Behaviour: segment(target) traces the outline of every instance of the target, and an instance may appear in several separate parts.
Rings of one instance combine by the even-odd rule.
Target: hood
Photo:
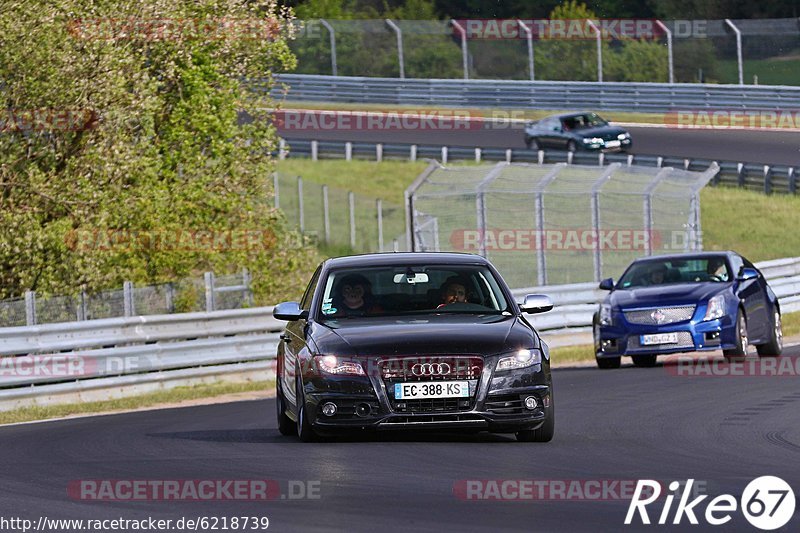
[[[470,354],[491,355],[516,349],[538,346],[538,340],[531,329],[514,316],[484,316],[465,315],[441,316],[424,316],[362,319],[357,321],[348,320],[332,321],[324,325],[315,323],[313,334],[318,353],[360,356],[426,355],[439,354]]]
[[[617,126],[608,125],[606,126],[600,126],[596,127],[575,129],[573,132],[584,137],[599,137],[605,140],[617,139],[618,135],[626,132],[626,130]]]
[[[624,309],[643,307],[664,307],[682,305],[691,305],[698,304],[730,288],[731,283],[707,282],[699,283],[664,285],[631,289],[616,289],[608,296],[606,301],[614,307]]]

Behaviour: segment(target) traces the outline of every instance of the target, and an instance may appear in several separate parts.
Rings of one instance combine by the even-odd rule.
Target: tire
[[[722,350],[724,357],[728,360],[735,360],[743,358],[747,355],[747,349],[748,343],[746,318],[742,310],[740,309],[737,315],[736,326],[736,348]]]
[[[290,436],[296,434],[296,427],[295,422],[286,415],[286,404],[281,391],[278,377],[278,381],[276,384],[276,399],[277,421],[278,429],[281,434],[285,436]]]
[[[567,144],[567,151],[570,152],[574,152],[577,150],[577,146],[574,140],[570,140]]]
[[[516,437],[519,442],[549,442],[553,439],[554,433],[554,425],[555,413],[553,396],[551,391],[551,403],[545,420],[539,428],[532,430],[524,430],[516,432]]]
[[[296,387],[296,396],[298,407],[296,426],[296,434],[302,442],[314,442],[318,440],[318,436],[314,430],[311,424],[308,420],[305,411],[305,401],[300,384],[299,377]]]
[[[783,339],[781,315],[777,308],[774,314],[772,324],[772,335],[770,340],[768,343],[757,345],[757,350],[760,357],[775,357],[781,355],[783,346]]]
[[[638,367],[655,367],[657,359],[657,355],[633,355],[632,358],[634,365]]]
[[[536,138],[530,137],[526,137],[525,140],[526,147],[530,150],[538,150],[539,148],[538,142],[537,142]]]

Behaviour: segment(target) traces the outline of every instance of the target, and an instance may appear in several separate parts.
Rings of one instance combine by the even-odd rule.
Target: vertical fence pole
[[[351,248],[355,249],[356,245],[356,239],[355,216],[355,197],[353,192],[348,192],[349,210],[350,241]]]
[[[587,20],[588,25],[595,31],[596,35],[597,59],[597,74],[598,82],[603,83],[603,72],[602,49],[602,37],[600,29],[595,25],[593,21]]]
[[[734,31],[736,38],[737,55],[738,73],[738,81],[739,85],[743,85],[743,68],[742,47],[742,43],[741,34],[740,30],[736,27],[730,19],[725,19],[725,23]]]
[[[673,50],[672,33],[665,24],[664,24],[659,20],[655,20],[656,24],[664,31],[667,37],[668,65],[668,80],[670,84],[674,83],[674,73],[673,54]]]
[[[130,317],[135,315],[135,308],[133,294],[133,283],[129,281],[125,281],[123,284],[123,299],[124,317]]]
[[[36,325],[37,321],[36,310],[36,298],[35,291],[25,291],[24,295],[25,299],[26,321],[26,325],[31,326]]]
[[[303,190],[303,186],[302,177],[298,175],[297,180],[298,203],[299,217],[299,225],[300,233],[304,234],[305,227],[304,220],[304,213]]]
[[[242,268],[242,284],[244,287],[244,302],[246,306],[250,307],[253,305],[254,297],[253,299],[252,281],[251,274],[247,268]]]
[[[204,275],[205,293],[206,309],[207,313],[215,310],[215,281],[213,272],[205,272]]]
[[[337,62],[336,45],[335,32],[333,27],[324,19],[320,19],[320,23],[328,30],[330,39],[331,59],[332,76],[338,76]]]
[[[323,212],[324,232],[324,236],[326,244],[330,243],[330,217],[329,208],[328,189],[328,185],[323,185],[322,188]]]
[[[78,320],[81,321],[87,320],[87,296],[86,292],[85,287],[82,287],[79,296],[78,316]]]
[[[390,19],[385,19],[386,24],[396,33],[397,40],[398,54],[399,73],[401,79],[405,77],[404,63],[403,46],[402,32],[400,28]]]
[[[378,237],[378,251],[383,252],[384,245],[383,224],[383,216],[382,201],[380,198],[376,200],[377,221]]]
[[[519,25],[525,33],[527,42],[528,52],[529,73],[531,81],[535,81],[534,61],[533,37],[531,28],[518,19],[517,21]]]
[[[459,32],[461,36],[462,62],[463,72],[463,76],[464,80],[469,79],[468,60],[467,38],[465,29],[454,19],[451,19],[450,22]]]

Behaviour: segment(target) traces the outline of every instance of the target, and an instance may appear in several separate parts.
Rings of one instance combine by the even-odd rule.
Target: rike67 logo
[[[795,496],[791,486],[782,479],[774,476],[762,476],[751,481],[745,488],[739,500],[729,494],[722,494],[704,503],[708,495],[699,495],[690,500],[694,479],[688,479],[685,484],[674,480],[668,486],[669,491],[663,499],[663,506],[657,516],[656,524],[663,525],[670,523],[674,525],[681,524],[684,518],[692,525],[699,525],[698,516],[704,519],[707,524],[716,526],[727,524],[739,510],[751,525],[761,530],[769,531],[781,528],[791,520],[795,509]],[[648,525],[652,523],[647,508],[662,497],[662,484],[654,480],[639,480],[625,518],[626,525],[639,522]],[[673,511],[673,503],[677,498],[678,502]],[[701,512],[703,502],[706,510]]]

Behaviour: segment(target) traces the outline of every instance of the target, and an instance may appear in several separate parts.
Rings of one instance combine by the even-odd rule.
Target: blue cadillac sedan
[[[759,270],[748,260],[733,251],[653,256],[636,260],[626,270],[617,283],[610,277],[599,284],[601,289],[610,291],[594,317],[593,326],[596,360],[599,368],[619,368],[622,356],[631,356],[635,366],[654,366],[658,355],[675,353],[721,349],[727,359],[746,357],[749,346],[755,345],[760,356],[778,356],[782,350],[781,314],[778,299]]]

